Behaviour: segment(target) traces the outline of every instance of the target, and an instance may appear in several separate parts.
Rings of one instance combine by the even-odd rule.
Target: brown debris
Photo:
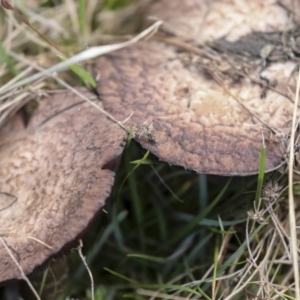
[[[56,254],[67,244],[75,240],[85,230],[95,214],[101,209],[110,193],[115,174],[114,170],[106,168],[110,165],[115,165],[122,152],[126,135],[124,131],[114,124],[93,107],[70,92],[62,92],[43,100],[35,112],[27,129],[21,132],[5,136],[0,147],[0,199],[6,199],[0,203],[0,236],[4,236],[7,244],[18,261],[26,274],[30,273],[50,257]],[[20,278],[20,273],[11,258],[1,245],[0,250],[0,282]],[[50,249],[31,238],[36,239],[52,247]],[[97,101],[96,96],[86,92],[87,96]]]
[[[297,65],[297,48],[293,48],[292,39],[298,36],[297,30],[285,31],[290,24],[287,11],[275,1],[164,1],[153,3],[150,9],[150,14],[166,20],[164,30],[173,35],[157,36],[161,42],[149,41],[99,59],[97,63],[101,75],[98,88],[105,109],[116,118],[121,120],[134,113],[129,122],[139,133],[147,121],[151,120],[153,143],[145,136],[138,134],[135,138],[145,147],[166,162],[202,173],[228,175],[246,175],[258,173],[260,149],[264,144],[267,151],[266,171],[271,171],[283,164],[286,158],[285,152],[289,137],[289,123],[291,119],[293,107],[293,93],[295,89],[295,69]],[[258,41],[257,34],[262,36],[253,52],[253,41]],[[281,39],[285,33],[287,43],[283,44]],[[265,31],[261,33],[253,33],[253,29]],[[195,32],[201,32],[201,40]],[[247,42],[251,49],[247,51]],[[277,33],[263,33],[273,31]]]

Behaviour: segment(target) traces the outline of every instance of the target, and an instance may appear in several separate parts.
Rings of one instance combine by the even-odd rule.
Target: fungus
[[[71,243],[77,240],[103,205],[111,190],[115,175],[115,168],[123,149],[126,133],[108,119],[91,105],[69,92],[63,91],[43,100],[33,115],[26,129],[15,133],[7,134],[1,137],[0,153],[0,236],[4,238],[7,245],[25,273],[28,274]],[[0,283],[21,278],[20,271],[1,244],[0,249]],[[95,95],[85,92],[86,96],[100,104]]]
[[[298,40],[300,29],[296,27],[291,30],[285,30],[291,21],[285,8],[274,0],[262,1],[172,1],[162,0],[149,6],[149,15],[156,16],[165,21],[163,31],[150,40],[97,59],[97,69],[101,74],[98,84],[98,92],[103,102],[103,107],[117,119],[123,119],[133,112],[129,121],[136,131],[135,139],[162,160],[201,173],[227,175],[250,175],[258,172],[260,151],[263,145],[266,149],[266,171],[277,169],[285,162],[285,153],[289,136],[293,105],[298,49],[293,41]],[[151,125],[151,136],[141,133],[145,124]]]

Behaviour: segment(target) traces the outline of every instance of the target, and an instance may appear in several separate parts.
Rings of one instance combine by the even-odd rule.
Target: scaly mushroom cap
[[[244,35],[256,31],[263,31],[286,30],[290,23],[289,14],[283,7],[279,5],[277,0],[255,0],[251,1],[243,0],[216,1],[206,0],[190,0],[182,1],[178,0],[172,1],[164,0],[160,0],[149,6],[148,16],[154,16],[164,21],[163,27],[182,37],[200,42],[204,42],[213,40],[224,37],[230,40],[235,40]],[[284,0],[280,3],[288,2]]]
[[[98,90],[105,109],[118,119],[123,120],[133,112],[132,118],[127,122],[137,130],[136,138],[144,148],[148,149],[164,161],[202,173],[228,175],[246,175],[258,173],[260,148],[265,144],[267,156],[265,170],[270,171],[279,167],[285,160],[285,154],[293,108],[293,94],[295,90],[296,77],[294,71],[297,63],[293,56],[298,51],[293,44],[293,38],[298,38],[298,31],[284,31],[291,22],[285,9],[274,0],[246,1],[205,1],[201,0],[177,1],[162,0],[154,3],[149,9],[149,15],[156,16],[165,21],[163,28],[174,36],[160,34],[157,41],[148,41],[98,59],[96,68],[101,73]],[[252,32],[257,29],[263,32]]]
[[[4,236],[7,244],[26,274],[30,273],[49,258],[60,251],[65,245],[74,240],[84,231],[94,216],[103,206],[110,193],[115,174],[111,167],[121,154],[124,144],[125,132],[109,120],[95,108],[70,92],[62,92],[43,100],[34,114],[27,129],[20,132],[2,137],[0,148],[0,235]],[[2,245],[0,245],[0,282],[21,278],[20,272]],[[100,104],[95,95],[85,92],[86,96]],[[49,249],[37,241],[31,239],[30,237],[37,239],[53,248]]]

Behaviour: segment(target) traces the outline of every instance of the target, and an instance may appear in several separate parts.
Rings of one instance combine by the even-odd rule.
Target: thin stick
[[[51,246],[44,242],[39,239],[36,238],[31,236],[25,236],[21,235],[13,234],[0,233],[0,236],[1,238],[6,237],[10,237],[23,238],[27,238],[32,240],[48,248],[49,249],[54,249]]]
[[[43,71],[33,75],[18,82],[4,89],[0,88],[0,95],[2,95],[24,85],[28,84],[36,80],[52,74],[53,73],[63,71],[69,68],[69,66],[86,60],[95,58],[99,56],[119,50],[134,44],[143,39],[147,36],[154,30],[162,24],[160,21],[155,23],[131,39],[125,42],[121,43],[114,44],[89,48],[77,54],[72,57],[53,66]]]
[[[295,210],[294,198],[293,191],[293,178],[294,156],[294,148],[296,127],[297,111],[298,103],[299,99],[300,81],[300,70],[299,70],[295,97],[294,106],[292,125],[291,135],[290,140],[290,144],[289,167],[289,189],[288,187],[289,195],[289,214],[290,236],[291,234],[290,241],[291,253],[293,266],[295,286],[295,295],[297,300],[300,300],[299,272],[298,260],[297,243],[296,223]]]
[[[184,203],[184,201],[177,196],[169,186],[168,186],[160,175],[153,166],[151,163],[150,166],[156,175],[159,179],[160,181],[164,186],[171,194],[175,199],[182,203]]]
[[[82,249],[83,245],[81,238],[79,241],[79,246],[77,248],[79,255],[83,262],[85,266],[87,271],[89,274],[91,281],[91,294],[92,300],[95,300],[94,295],[94,282],[92,273],[89,268],[86,262],[86,260],[82,253]]]
[[[61,53],[63,54],[63,52],[52,42],[45,36],[42,34],[31,25],[29,21],[10,4],[9,0],[1,0],[1,3],[2,5],[5,9],[13,11],[22,21],[34,31],[42,38],[53,47]]]
[[[129,130],[123,125],[124,121],[120,122],[98,105],[92,101],[87,97],[65,82],[54,74],[50,74],[49,76],[55,80],[60,84],[77,95],[81,98],[86,101],[104,114],[110,119],[121,127],[125,132],[129,133]],[[22,57],[16,53],[12,52],[9,52],[10,56],[17,60],[22,62],[30,66],[34,69],[38,70],[42,72],[46,70],[35,64],[28,60],[24,57]],[[132,117],[130,115],[128,118]],[[9,103],[6,104],[9,105]],[[0,90],[1,92],[1,87]]]
[[[248,108],[238,97],[231,93],[219,79],[211,72],[210,73],[210,74],[216,82],[218,84],[223,88],[226,93],[230,96],[241,106],[253,117],[255,118],[262,124],[267,128],[273,133],[276,134],[276,130],[272,128],[263,120],[257,115]]]
[[[31,283],[28,278],[25,274],[21,266],[16,259],[7,245],[3,237],[0,237],[0,240],[2,244],[6,250],[9,255],[12,259],[19,270],[21,274],[22,279],[26,282],[33,293],[35,295],[36,299],[41,300],[37,292]]]

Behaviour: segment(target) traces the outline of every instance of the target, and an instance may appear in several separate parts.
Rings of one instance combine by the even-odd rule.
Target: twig
[[[0,237],[0,240],[2,244],[6,250],[9,255],[12,259],[19,270],[21,274],[22,279],[26,282],[33,293],[35,295],[36,299],[41,300],[37,292],[31,283],[28,278],[25,274],[21,266],[16,259],[7,245],[3,237]]]
[[[91,294],[92,300],[96,299],[94,297],[94,282],[92,273],[89,268],[86,262],[86,260],[82,253],[82,249],[83,245],[81,238],[79,241],[79,246],[77,248],[79,255],[83,262],[87,271],[89,274],[91,281]]]
[[[212,73],[210,73],[212,77],[213,77],[217,84],[219,84],[229,96],[230,96],[241,106],[253,117],[255,118],[262,124],[267,128],[273,133],[276,134],[276,130],[272,128],[263,120],[246,106],[243,102],[238,99],[238,97],[231,93],[219,79]]]

